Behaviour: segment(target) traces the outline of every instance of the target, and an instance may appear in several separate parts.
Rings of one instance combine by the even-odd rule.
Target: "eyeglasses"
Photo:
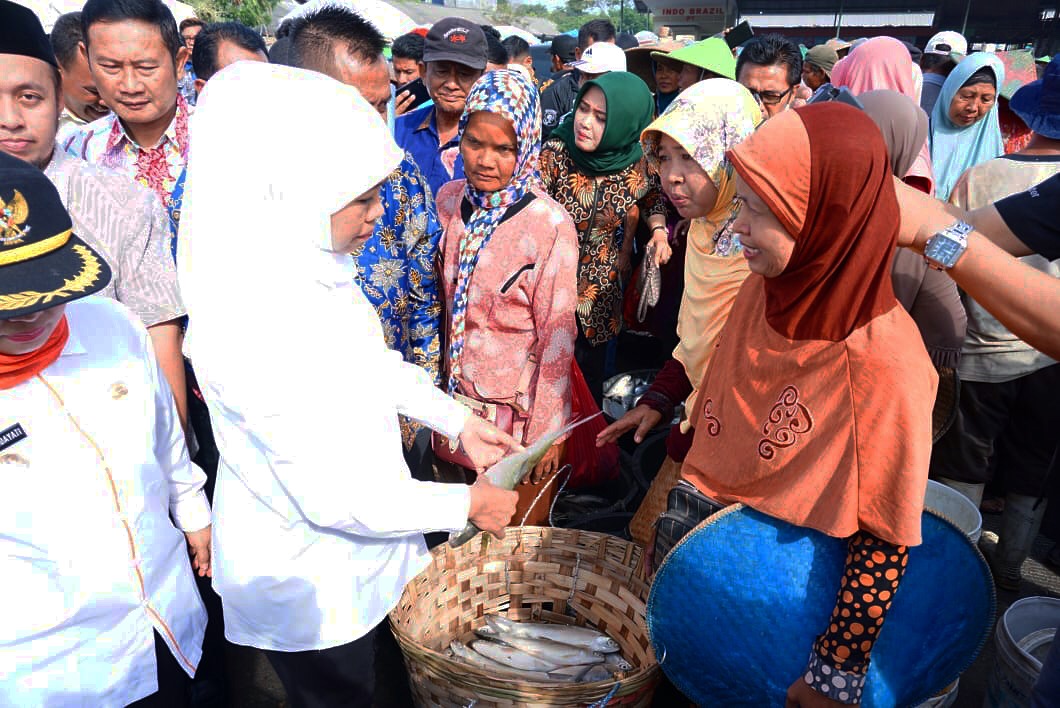
[[[774,105],[778,104],[794,91],[794,85],[783,92],[769,91],[761,91],[749,90],[756,100],[765,105]]]

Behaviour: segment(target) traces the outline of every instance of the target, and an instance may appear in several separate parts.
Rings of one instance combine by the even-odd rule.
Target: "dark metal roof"
[[[759,13],[770,15],[787,14],[817,14],[838,12],[841,6],[845,11],[861,13],[875,11],[889,14],[908,11],[935,11],[940,3],[936,0],[842,0],[760,0],[738,0],[739,10],[745,15]]]
[[[922,0],[738,0],[740,14],[754,24],[752,15],[816,15],[832,13],[859,14],[870,12],[891,15],[908,12],[935,12],[935,28],[960,31],[964,25],[966,10],[968,14],[966,35],[971,42],[1004,42],[1008,43],[1041,41],[1056,34],[1058,22],[1041,22],[1040,15],[1042,9],[1060,7],[1060,0]]]

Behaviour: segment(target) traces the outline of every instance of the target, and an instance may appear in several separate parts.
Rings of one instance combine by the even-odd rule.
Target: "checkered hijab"
[[[508,70],[487,72],[472,87],[458,127],[462,136],[471,114],[482,111],[499,114],[511,122],[517,139],[517,159],[512,179],[505,188],[492,192],[482,192],[466,182],[465,196],[474,208],[459,245],[459,264],[450,331],[448,389],[451,394],[456,388],[456,378],[461,369],[460,357],[463,347],[471,276],[480,255],[509,207],[518,202],[540,181],[537,168],[541,133],[541,113],[538,93],[532,82],[519,72]]]

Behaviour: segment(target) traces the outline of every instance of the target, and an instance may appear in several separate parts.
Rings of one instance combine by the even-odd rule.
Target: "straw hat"
[[[662,40],[652,44],[626,50],[627,71],[633,73],[643,80],[653,92],[657,91],[652,63],[654,55],[664,56],[684,47],[687,43],[670,40]]]

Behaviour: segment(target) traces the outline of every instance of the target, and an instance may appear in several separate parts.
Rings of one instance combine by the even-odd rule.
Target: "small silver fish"
[[[600,412],[594,415],[577,421],[557,431],[544,435],[531,445],[520,451],[505,457],[487,470],[484,474],[492,484],[506,490],[513,490],[534,467],[538,464],[555,442],[559,438],[583,424],[603,414]],[[482,530],[469,521],[467,525],[462,531],[450,534],[449,545],[455,549],[468,542]]]
[[[535,639],[544,639],[607,654],[619,651],[620,647],[616,641],[601,632],[587,628],[556,624],[532,623],[515,622],[500,615],[486,615],[487,624],[502,635],[509,634]]]
[[[578,676],[584,673],[587,667],[582,666],[568,667],[559,667],[555,672],[542,672],[516,669],[489,659],[466,646],[454,640],[445,654],[451,658],[457,658],[467,663],[500,676],[538,682],[561,683],[570,683],[576,681]]]
[[[580,683],[585,683],[610,680],[614,678],[612,673],[604,665],[596,664],[588,667],[579,675],[574,679]]]
[[[535,681],[553,681],[574,680],[564,677],[551,678],[543,672],[520,670],[507,665],[496,662],[470,649],[456,640],[450,643],[449,651],[452,655],[469,664],[500,676],[505,676]]]
[[[547,639],[538,639],[520,636],[513,634],[505,634],[500,636],[500,641],[518,650],[544,660],[568,666],[581,665],[589,665],[603,663],[605,659],[603,654],[580,647],[561,643]]]
[[[533,656],[509,646],[485,640],[477,640],[471,643],[471,649],[485,657],[508,667],[528,671],[548,672],[559,668],[562,664]]]
[[[614,676],[603,664],[595,664],[593,665],[564,667],[549,673],[550,676],[562,676],[579,683],[584,683],[608,680],[612,680]]]
[[[633,670],[634,666],[617,653],[610,653],[605,656],[603,665],[609,670],[613,672],[624,672]]]
[[[500,633],[488,624],[477,628],[473,631],[479,637],[490,640],[500,641]]]

